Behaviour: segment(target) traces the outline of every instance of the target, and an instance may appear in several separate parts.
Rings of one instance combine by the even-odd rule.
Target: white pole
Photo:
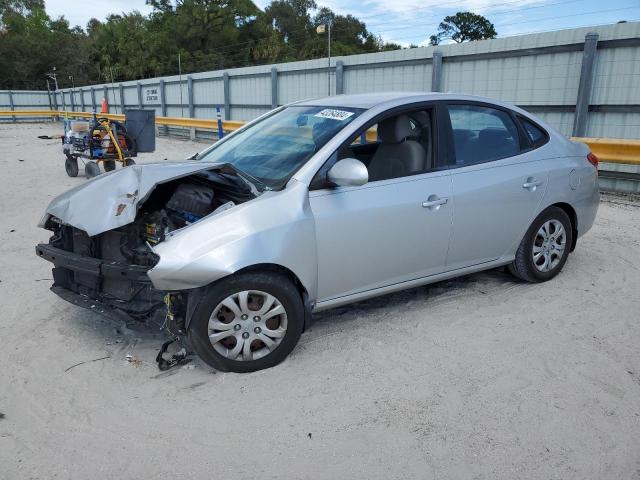
[[[331,94],[331,70],[330,72],[331,64],[331,23],[329,20],[328,25],[328,73],[327,71],[328,79],[328,96],[332,95]]]
[[[111,66],[109,66],[110,75],[111,79],[111,87],[113,99],[114,113],[117,113],[116,103],[115,92],[114,82],[113,71]]]
[[[181,62],[181,58],[180,53],[178,53],[178,57],[179,75],[180,95],[181,113],[181,117],[184,117],[183,100],[183,90],[182,77]]]

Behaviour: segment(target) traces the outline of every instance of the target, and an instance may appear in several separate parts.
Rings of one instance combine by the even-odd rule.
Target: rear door
[[[452,171],[454,218],[452,237],[448,256],[447,271],[496,260],[506,254],[518,244],[539,208],[547,186],[548,173],[536,149],[531,149],[531,144],[515,115],[508,110],[486,104],[449,102],[447,107],[450,126],[451,154],[449,160]]]

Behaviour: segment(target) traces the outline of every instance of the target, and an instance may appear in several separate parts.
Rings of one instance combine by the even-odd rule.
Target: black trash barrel
[[[155,131],[155,110],[145,109],[127,109],[125,112],[125,125],[128,133],[136,142],[137,148],[137,152],[142,153],[155,151],[155,144],[156,140]]]

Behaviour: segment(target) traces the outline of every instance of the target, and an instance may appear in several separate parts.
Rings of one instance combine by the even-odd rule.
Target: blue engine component
[[[191,212],[175,210],[172,211],[183,219],[188,223],[193,223],[201,219],[203,217],[194,214]]]

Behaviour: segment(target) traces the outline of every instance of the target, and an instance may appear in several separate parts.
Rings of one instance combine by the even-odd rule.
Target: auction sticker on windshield
[[[346,111],[331,109],[324,109],[313,116],[317,117],[324,118],[342,121],[347,119],[355,113],[353,112]]]

